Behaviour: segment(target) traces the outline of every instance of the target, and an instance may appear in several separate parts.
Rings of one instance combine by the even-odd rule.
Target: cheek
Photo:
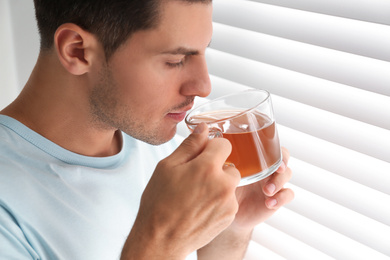
[[[149,114],[143,115],[152,117],[155,113],[166,113],[168,109],[175,105],[174,97],[180,92],[180,70],[167,68],[163,62],[154,60],[153,62],[140,62],[136,65],[118,66],[116,70],[113,70],[113,75],[119,87],[120,94],[119,92],[120,99],[134,109],[144,111]]]
[[[129,77],[123,77],[118,84],[120,86],[118,96],[123,104],[128,107],[142,117],[149,118],[161,117],[161,114],[167,110],[168,97],[168,93],[164,89],[164,85],[155,78],[149,77],[145,77],[139,76],[133,77],[127,76]]]

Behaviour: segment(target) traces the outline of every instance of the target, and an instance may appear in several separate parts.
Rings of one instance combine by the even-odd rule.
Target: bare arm
[[[198,256],[198,260],[219,259],[230,260],[234,260],[243,259],[245,255],[249,242],[251,238],[252,231],[243,232],[236,232],[228,229],[224,231],[210,243],[197,251]]]
[[[217,259],[240,260],[244,258],[248,244],[250,240],[252,231],[255,226],[269,218],[279,208],[292,200],[294,196],[293,190],[283,188],[284,184],[291,178],[292,174],[291,170],[287,166],[289,155],[287,150],[283,147],[283,165],[273,174],[269,177],[259,182],[249,185],[237,188],[236,193],[236,198],[239,205],[239,209],[232,224],[223,232],[210,243],[206,246],[198,250],[198,254],[199,260]]]

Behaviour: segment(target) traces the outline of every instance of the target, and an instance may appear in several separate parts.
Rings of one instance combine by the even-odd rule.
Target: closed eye
[[[184,65],[184,59],[183,59],[178,62],[166,62],[166,64],[167,66],[175,68],[176,67],[180,67]]]

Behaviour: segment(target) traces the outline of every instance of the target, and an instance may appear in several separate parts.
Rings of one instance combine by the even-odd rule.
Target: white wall
[[[33,0],[0,0],[0,61],[0,110],[14,99],[23,87],[31,72],[36,61],[39,51],[39,38],[34,13]]]

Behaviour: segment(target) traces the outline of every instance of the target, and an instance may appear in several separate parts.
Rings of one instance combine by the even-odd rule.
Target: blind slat
[[[235,0],[224,0],[220,1],[215,1],[214,21],[220,23],[246,29],[252,31],[319,46],[347,52],[387,61],[390,61],[390,28],[384,25],[337,17],[276,6],[249,1]]]
[[[390,18],[389,14],[390,10],[390,2],[387,0],[343,0],[342,3],[338,0],[317,1],[307,0],[296,0],[292,1],[288,0],[252,0],[252,1],[287,7],[318,13],[355,19],[376,23],[380,23],[390,25]]]
[[[268,35],[221,24],[214,23],[214,35],[211,47],[221,51],[226,52],[242,57],[279,67],[336,82],[386,95],[390,95],[390,62],[383,61],[321,47]],[[390,35],[390,28],[387,33]]]
[[[295,191],[295,197],[294,201],[287,205],[287,208],[320,224],[338,232],[356,241],[368,246],[373,249],[384,254],[390,255],[390,249],[388,240],[390,232],[390,227],[351,210],[345,207],[339,205],[320,196],[314,194],[294,185],[288,185]],[[382,202],[384,206],[387,203]]]
[[[279,255],[265,247],[251,240],[248,246],[248,247],[244,260],[259,260],[259,258],[265,259],[268,260],[285,260],[287,259]]]
[[[316,108],[297,102],[293,101],[277,96],[273,96],[276,117],[279,123],[294,129],[322,139],[368,155],[390,163],[390,130],[383,129],[375,126],[329,112],[328,111]]]
[[[362,90],[325,80],[284,69],[216,50],[211,49],[207,51],[207,59],[210,74],[223,79],[239,83],[246,86],[262,89],[268,89],[271,93],[332,112],[381,127],[390,130],[390,97]],[[227,81],[223,83],[220,79],[221,84],[233,84]]]
[[[321,225],[310,219],[300,215],[286,208],[281,208],[273,217],[266,221],[266,223],[279,230],[321,251],[334,258],[339,259],[368,260],[366,259],[385,260],[390,259],[385,255],[370,248],[365,245],[347,237],[333,230]]]
[[[332,143],[311,136],[278,124],[278,130],[282,144],[287,147],[294,156],[299,159],[344,177],[382,192],[390,196],[390,163],[385,162]]]
[[[279,230],[265,223],[263,223],[256,227],[253,233],[252,240],[266,247],[275,252],[277,252],[283,257],[287,259],[311,260],[316,259],[316,260],[320,259],[323,260],[327,259],[329,260],[334,258],[327,255],[322,252]],[[258,255],[256,259],[268,259]]]
[[[315,194],[321,196],[361,214],[371,218],[386,225],[390,226],[390,208],[383,205],[390,205],[390,197],[386,194],[328,171],[312,165],[292,157],[289,163],[294,172],[291,183]]]

